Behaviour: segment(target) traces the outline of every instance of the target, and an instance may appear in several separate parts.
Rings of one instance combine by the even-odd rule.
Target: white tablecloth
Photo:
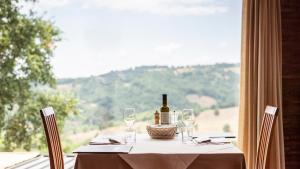
[[[139,137],[138,135],[137,142],[133,145],[133,149],[127,154],[112,154],[90,153],[79,153],[76,160],[75,169],[108,169],[112,168],[127,169],[192,169],[194,168],[201,169],[245,169],[245,162],[243,154],[239,149],[232,144],[214,145],[206,144],[208,145],[183,144],[179,139],[167,140],[155,140],[145,136]]]

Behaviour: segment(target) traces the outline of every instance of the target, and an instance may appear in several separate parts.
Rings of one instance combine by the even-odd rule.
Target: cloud
[[[63,7],[69,4],[70,4],[70,0],[38,0],[38,4],[37,5],[41,7],[46,9],[53,8]]]
[[[105,8],[114,10],[127,11],[153,14],[160,15],[183,16],[189,15],[194,16],[209,15],[219,13],[224,13],[228,11],[227,6],[221,4],[219,0],[218,3],[213,0],[82,0],[84,7],[89,6],[96,6],[99,8]]]
[[[125,11],[153,14],[156,15],[179,16],[195,16],[210,15],[220,13],[224,13],[228,11],[228,7],[221,2],[224,0],[79,0],[80,5],[81,3],[81,8],[86,9],[93,7],[100,8],[104,8],[112,10]],[[59,8],[64,7],[72,3],[77,2],[73,0],[38,0],[37,7],[45,10],[53,8]]]
[[[154,48],[154,52],[155,51],[159,53],[170,54],[181,47],[182,45],[178,43],[172,42],[164,45],[162,45],[158,46]]]

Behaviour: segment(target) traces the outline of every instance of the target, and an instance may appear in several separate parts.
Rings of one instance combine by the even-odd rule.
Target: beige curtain
[[[282,68],[281,63],[281,23],[280,0],[243,0],[242,36],[241,78],[240,99],[239,136],[239,145],[245,155],[248,169],[254,169],[259,135],[260,125],[264,111],[266,105],[271,105],[279,107],[279,114],[274,131],[275,135],[272,139],[272,143],[270,157],[267,166],[268,169],[285,169],[284,156],[284,151],[282,123],[282,105],[281,72]]]

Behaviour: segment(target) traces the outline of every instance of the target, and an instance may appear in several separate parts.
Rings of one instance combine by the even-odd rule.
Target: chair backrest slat
[[[51,169],[64,169],[63,154],[61,145],[60,140],[59,134],[57,126],[54,112],[52,107],[48,107],[41,110],[40,111],[46,136],[47,140],[49,154],[50,164]]]
[[[267,157],[268,154],[270,141],[272,133],[277,116],[278,112],[278,108],[270,106],[267,106],[265,110],[265,111],[262,122],[260,133],[258,149],[256,161],[255,169],[265,169],[266,165]]]

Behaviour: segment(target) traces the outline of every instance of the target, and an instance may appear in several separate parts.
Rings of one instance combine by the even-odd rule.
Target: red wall
[[[283,119],[284,131],[285,143],[286,165],[286,169],[300,169],[300,0],[281,0],[282,27],[283,53],[283,91]]]

